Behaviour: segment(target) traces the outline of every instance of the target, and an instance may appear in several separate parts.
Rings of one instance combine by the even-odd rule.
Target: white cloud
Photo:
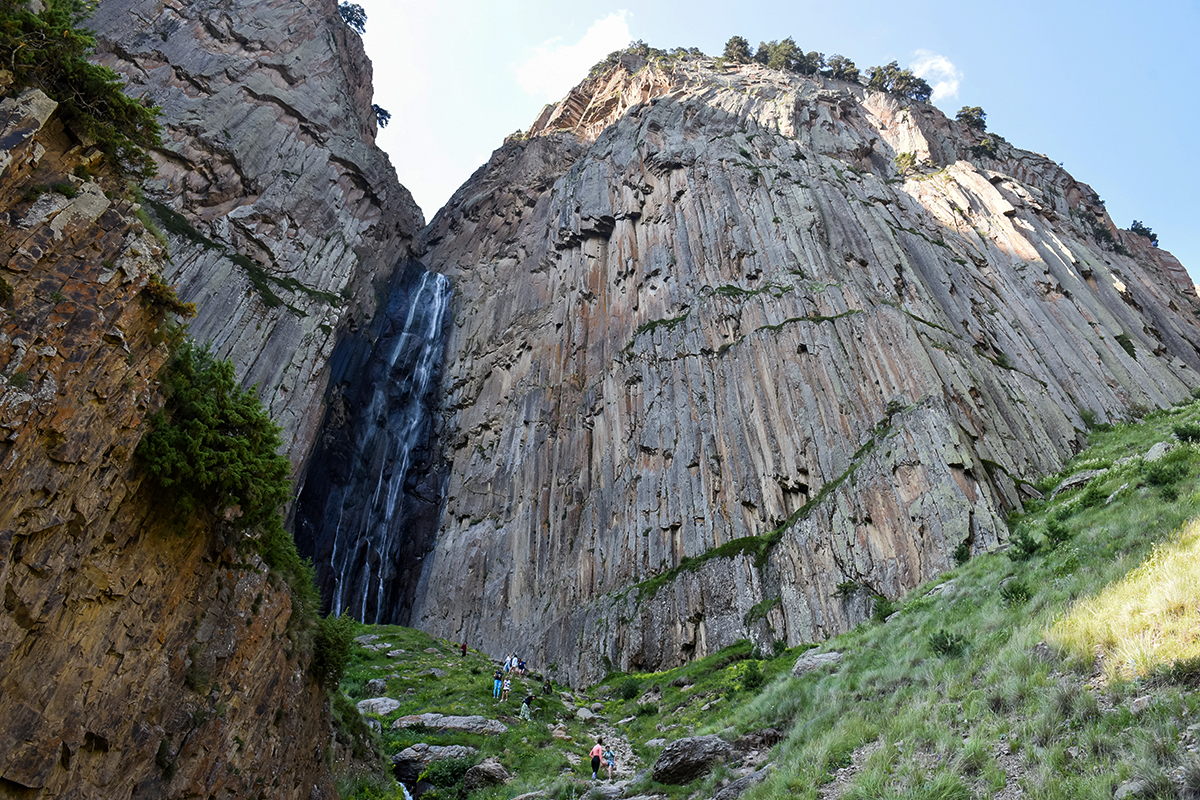
[[[947,57],[926,50],[916,50],[915,58],[910,67],[913,73],[930,83],[933,90],[931,100],[936,103],[945,98],[957,98],[959,84],[962,79],[962,74]]]
[[[532,56],[522,63],[513,65],[517,82],[526,93],[547,101],[560,100],[566,92],[585,77],[591,67],[610,53],[629,45],[631,38],[626,17],[629,12],[622,10],[595,22],[576,44],[563,44],[561,37],[556,37],[535,48]]]

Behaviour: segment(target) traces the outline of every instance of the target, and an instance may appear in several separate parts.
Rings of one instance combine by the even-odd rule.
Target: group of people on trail
[[[505,673],[512,671],[523,678],[526,674],[527,670],[525,661],[514,654],[509,654],[506,658],[503,665],[503,669]]]
[[[590,752],[591,757],[592,775],[593,780],[597,780],[602,758],[607,770],[607,777],[610,782],[612,779],[612,774],[615,764],[615,756],[610,747],[606,748],[603,744],[603,739],[598,737],[595,745]]]
[[[512,688],[512,673],[524,678],[527,673],[527,669],[525,661],[514,654],[509,654],[501,665],[496,667],[493,674],[494,681],[493,690],[493,698],[503,701],[507,700]],[[534,694],[531,690],[522,700],[520,718],[530,722],[534,699]],[[546,676],[542,689],[543,695],[548,695],[553,690],[550,678]],[[465,656],[466,642],[461,645]]]

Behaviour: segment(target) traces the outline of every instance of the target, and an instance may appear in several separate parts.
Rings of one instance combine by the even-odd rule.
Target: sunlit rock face
[[[254,385],[275,419],[281,424],[292,462],[303,463],[320,422],[330,356],[339,330],[356,328],[375,312],[373,281],[386,280],[424,218],[396,177],[385,154],[374,145],[376,119],[371,107],[371,67],[358,36],[343,23],[334,0],[207,0],[183,4],[160,0],[105,0],[89,23],[98,33],[102,62],[128,78],[132,95],[145,95],[163,108],[164,140],[157,178],[147,183],[148,209],[168,235],[173,263],[166,276],[200,311],[190,330],[198,341],[212,341],[219,356],[231,358],[244,385]]]
[[[93,148],[83,147],[64,130],[54,102],[36,89],[6,96],[0,88],[0,274],[12,295],[0,301],[0,725],[0,796],[84,799],[237,796],[336,798],[329,762],[329,723],[325,692],[307,672],[307,657],[297,645],[289,593],[233,528],[204,512],[184,524],[174,519],[171,495],[150,493],[134,452],[160,402],[158,372],[167,358],[168,318],[144,290],[152,276],[161,275],[166,254]]]
[[[863,619],[873,592],[893,598],[952,565],[957,547],[978,554],[1005,540],[1004,516],[1030,492],[1023,480],[1054,469],[1083,444],[1083,411],[1109,421],[1184,398],[1197,381],[1200,303],[1179,262],[1146,240],[1114,228],[1094,192],[1045,157],[999,142],[994,158],[977,149],[982,136],[929,106],[836,80],[787,75],[750,64],[718,71],[710,60],[648,66],[628,58],[545,112],[527,135],[506,142],[424,230],[419,245],[427,266],[448,276],[454,289],[443,382],[441,438],[450,469],[437,545],[424,563],[413,620],[424,629],[500,653],[517,649],[573,681],[589,681],[606,670],[665,668],[748,637],[763,647],[822,639]],[[895,158],[910,153],[916,168],[900,175]]]

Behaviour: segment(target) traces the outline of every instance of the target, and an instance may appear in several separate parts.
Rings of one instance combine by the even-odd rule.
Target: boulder
[[[508,731],[508,727],[497,720],[490,720],[480,715],[460,716],[427,713],[415,715],[406,715],[395,720],[391,726],[393,730],[421,726],[438,731],[450,731],[492,735],[499,735]]]
[[[1152,462],[1160,460],[1176,446],[1174,442],[1163,441],[1157,443],[1150,448],[1144,456],[1144,460],[1148,462]]]
[[[653,777],[656,782],[677,785],[687,783],[707,773],[716,761],[727,757],[733,753],[733,746],[716,735],[682,738],[670,743],[659,756],[653,767]]]
[[[587,722],[596,718],[596,716],[589,708],[578,708],[575,715],[579,720]]]
[[[469,758],[474,756],[477,751],[474,747],[459,745],[440,746],[423,743],[417,743],[392,756],[393,773],[398,781],[407,785],[412,785],[427,765],[435,761],[454,758]]]
[[[760,782],[767,776],[767,769],[762,769],[747,775],[734,781],[714,794],[713,800],[734,800],[750,787]]]
[[[384,697],[375,697],[361,700],[355,705],[361,715],[373,714],[382,716],[390,713],[400,707],[400,702],[392,698]]]
[[[599,702],[591,704],[590,709],[593,713],[598,714],[602,713],[604,709],[604,704]]]
[[[510,780],[511,776],[494,756],[479,764],[472,767],[464,774],[463,781],[465,791],[468,795],[479,789],[504,784]]]
[[[1149,781],[1137,779],[1131,779],[1121,784],[1115,791],[1113,796],[1115,800],[1126,800],[1126,798],[1136,798],[1153,796],[1152,785]]]
[[[1084,470],[1068,477],[1061,482],[1054,490],[1051,496],[1056,497],[1064,492],[1083,487],[1088,484],[1091,480],[1106,473],[1107,469],[1100,470]],[[1154,452],[1154,448],[1152,448],[1151,453],[1147,453],[1147,460],[1151,460],[1149,455]],[[1158,443],[1165,446],[1168,443]],[[1160,445],[1155,445],[1156,449]]]
[[[811,652],[802,654],[795,663],[792,669],[792,677],[798,677],[826,666],[837,666],[842,659],[842,653],[837,651],[830,651],[821,653]]]
[[[365,690],[367,694],[377,697],[384,695],[386,691],[386,679],[379,678],[368,681],[365,687]]]

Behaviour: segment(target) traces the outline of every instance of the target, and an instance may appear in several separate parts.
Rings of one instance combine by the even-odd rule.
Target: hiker
[[[467,642],[464,640],[461,645],[461,655],[465,658],[468,649]]]
[[[498,666],[494,672],[494,687],[493,698],[500,698],[503,677],[503,673]]]
[[[615,764],[615,755],[610,746],[605,748],[603,755],[603,758],[607,768],[607,773],[608,781],[612,782],[612,775]]]
[[[526,672],[526,665],[524,659],[518,659],[517,674],[524,678]]]
[[[503,701],[507,700],[511,687],[511,678],[505,677],[503,680],[503,685],[502,689],[501,700]]]
[[[553,690],[550,678],[546,677],[542,688],[542,692],[543,696],[547,696],[551,694]]]
[[[533,694],[529,694],[523,699],[520,714],[521,718],[527,721],[531,721],[531,718],[530,714],[534,700]]]
[[[595,746],[590,750],[591,760],[591,764],[593,775],[593,780],[597,780],[603,752],[604,751],[602,738],[598,737]]]

